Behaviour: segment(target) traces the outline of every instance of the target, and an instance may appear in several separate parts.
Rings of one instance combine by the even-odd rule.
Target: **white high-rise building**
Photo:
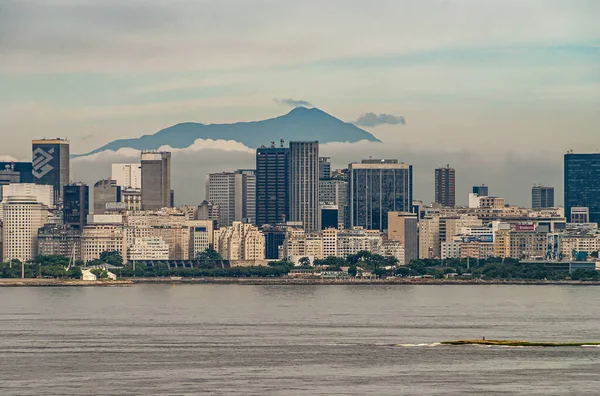
[[[31,196],[11,196],[4,200],[2,205],[4,216],[2,232],[3,236],[3,262],[9,262],[15,258],[23,262],[30,260],[36,257],[38,248],[38,230],[43,227],[47,220],[48,215],[48,211],[46,206],[38,202],[36,198]],[[53,186],[48,186],[51,190]]]
[[[111,179],[116,181],[118,186],[120,186],[124,189],[141,189],[141,164],[137,163],[138,164],[112,164],[112,172]]]
[[[219,206],[220,210],[219,222],[221,226],[231,226],[235,220],[252,224],[256,223],[256,178],[254,170],[238,170],[234,172],[226,172],[210,174],[207,177],[207,201]]]
[[[25,196],[34,197],[38,203],[45,205],[50,208],[54,208],[54,188],[52,185],[48,185],[28,183],[12,183],[7,185],[2,186],[2,201],[6,201],[7,198],[12,196],[25,197]]]

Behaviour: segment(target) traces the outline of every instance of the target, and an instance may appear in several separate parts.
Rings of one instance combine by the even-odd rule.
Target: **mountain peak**
[[[252,122],[242,122],[231,124],[203,124],[190,122],[182,123],[166,128],[152,135],[145,135],[139,138],[116,140],[88,153],[82,155],[89,155],[106,150],[116,151],[122,148],[131,148],[141,150],[154,150],[166,145],[175,148],[186,148],[192,145],[197,139],[232,140],[239,142],[251,148],[259,147],[281,139],[288,141],[310,141],[317,140],[322,143],[335,142],[356,142],[362,140],[379,142],[372,134],[349,123],[344,122],[317,108],[309,108],[301,106],[293,109],[285,115],[265,120]]]

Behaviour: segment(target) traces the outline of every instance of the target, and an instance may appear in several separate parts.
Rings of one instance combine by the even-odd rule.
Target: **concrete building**
[[[404,212],[388,212],[388,225],[387,234],[389,240],[395,240],[400,242],[404,248],[406,264],[408,264],[419,257],[419,252],[418,243],[419,239],[418,234],[418,219],[416,214]]]
[[[289,219],[289,148],[262,147],[256,150],[256,223],[259,227],[268,224],[272,225],[284,223]]]
[[[461,243],[458,241],[452,241],[450,242],[442,242],[441,245],[441,258],[445,260],[446,259],[453,259],[460,258],[460,251]]]
[[[539,185],[535,185],[532,189],[532,208],[535,209],[554,208],[554,187],[548,187]]]
[[[105,214],[107,204],[121,202],[121,186],[118,185],[116,180],[104,179],[96,182],[93,188],[93,214]]]
[[[82,230],[87,223],[87,217],[89,213],[89,187],[83,183],[73,183],[63,186],[63,224],[71,227],[75,229]]]
[[[163,241],[161,237],[142,237],[140,238],[135,238],[133,244],[129,246],[128,253],[128,257],[129,261],[152,260],[169,260],[169,245]]]
[[[590,213],[589,208],[585,207],[571,207],[570,210],[570,223],[574,223],[579,224],[584,223],[589,223],[590,221]]]
[[[246,224],[236,221],[230,227],[223,227],[215,231],[215,248],[221,255],[223,259],[236,262],[239,261],[250,262],[263,262],[265,258],[265,238],[261,231],[256,227],[250,224]]]
[[[319,157],[319,180],[326,180],[331,179],[331,168],[330,157]]]
[[[50,255],[57,255],[67,257],[75,256],[75,259],[79,259],[82,257],[81,252],[81,237],[82,231],[78,229],[74,229],[68,226],[53,225],[47,224],[38,230],[38,245],[37,256],[41,255],[45,256]]]
[[[494,243],[494,257],[521,259],[528,259],[545,258],[548,252],[547,243],[547,232],[531,231],[509,230],[502,229],[497,231]]]
[[[382,231],[388,230],[388,212],[412,212],[412,166],[393,160],[371,159],[356,163],[349,164],[349,227],[360,226],[366,229],[376,229]]]
[[[37,256],[38,248],[38,231],[46,223],[48,215],[48,210],[46,206],[38,202],[35,197],[27,196],[11,196],[2,202],[3,210],[3,225],[2,229],[3,241],[3,262],[9,262],[15,258],[23,262],[33,259]]]
[[[440,220],[439,216],[427,216],[419,222],[419,258],[426,259],[441,258],[440,241]]]
[[[220,206],[211,202],[205,200],[198,206],[196,214],[196,220],[209,220],[216,221],[216,228],[220,228]]]
[[[316,140],[309,142],[290,142],[290,152],[289,156],[290,160],[289,171],[289,220],[295,222],[302,222],[304,229],[308,232],[312,232],[319,229],[319,218],[318,214],[319,202],[319,144]]]
[[[32,140],[32,172],[34,184],[49,185],[53,187],[54,198],[54,202],[59,203],[62,199],[62,194],[63,186],[70,182],[70,142],[63,139],[42,139],[42,140]]]
[[[279,258],[279,249],[283,244],[285,240],[287,228],[285,224],[271,225],[266,224],[260,228],[265,236],[265,258],[274,260]]]
[[[435,170],[435,202],[447,207],[454,207],[456,202],[455,197],[455,170],[448,165],[444,168],[439,168]]]
[[[2,202],[6,201],[8,197],[15,196],[27,196],[34,197],[36,201],[50,208],[54,208],[55,204],[54,195],[54,187],[50,185],[40,185],[29,183],[16,183],[2,186]]]
[[[337,228],[347,228],[347,224],[346,217],[347,219],[348,196],[348,182],[344,180],[332,179],[327,180],[319,180],[319,200],[320,204],[328,204],[337,205],[338,209],[338,224]]]
[[[110,252],[117,251],[123,258],[127,258],[127,250],[126,235],[124,227],[120,225],[98,224],[84,226],[81,238],[81,254],[83,262],[88,262],[99,258],[103,252]]]
[[[142,194],[141,189],[126,188],[121,190],[122,201],[125,205],[126,209],[129,211],[138,211],[142,210]]]
[[[571,208],[576,207],[587,207],[589,210],[589,222],[600,223],[600,153],[588,154],[577,154],[570,152],[564,155],[564,204],[567,221],[571,223]]]
[[[141,179],[141,164],[126,164],[121,163],[117,164],[112,164],[112,168],[111,179],[115,181],[117,185],[124,189],[128,188],[139,189],[141,190],[142,186]]]
[[[256,221],[256,177],[253,170],[238,170],[233,172],[212,173],[207,176],[207,186],[206,191],[207,197],[207,201],[219,206],[219,226],[230,226],[235,220],[252,224]]]
[[[141,188],[142,192],[141,199],[142,208],[145,210],[155,210],[172,206],[171,199],[171,152],[147,151],[142,151],[141,158]]]

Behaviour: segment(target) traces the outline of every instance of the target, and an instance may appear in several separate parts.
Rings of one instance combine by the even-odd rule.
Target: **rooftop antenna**
[[[271,141],[271,148],[275,148],[275,141]]]
[[[283,148],[284,146],[284,139],[280,139],[280,147]]]

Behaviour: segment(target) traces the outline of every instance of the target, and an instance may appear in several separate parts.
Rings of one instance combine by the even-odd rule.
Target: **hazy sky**
[[[386,143],[381,144],[325,147],[323,153],[338,156],[332,160],[337,167],[368,154],[395,158],[417,165],[416,198],[432,199],[433,168],[449,163],[457,168],[459,202],[464,202],[469,183],[490,183],[493,192],[521,205],[528,205],[530,185],[537,182],[556,185],[558,197],[562,190],[562,155],[566,150],[593,151],[600,149],[600,0],[466,0],[462,1],[392,0],[272,0],[119,1],[109,0],[0,0],[0,157],[30,158],[30,139],[42,137],[69,137],[74,153],[86,152],[117,138],[147,135],[184,120],[212,123],[258,120],[282,114],[290,109],[285,99],[306,101],[345,121],[357,120],[364,113],[388,114],[407,121],[364,127]],[[214,171],[220,149],[198,147],[184,155],[197,169],[198,192],[181,191],[178,196],[189,203],[202,193],[205,171]],[[109,167],[95,165],[88,173],[83,162],[75,176],[91,184],[97,173],[109,174]],[[221,168],[252,163],[252,156],[243,150]]]

